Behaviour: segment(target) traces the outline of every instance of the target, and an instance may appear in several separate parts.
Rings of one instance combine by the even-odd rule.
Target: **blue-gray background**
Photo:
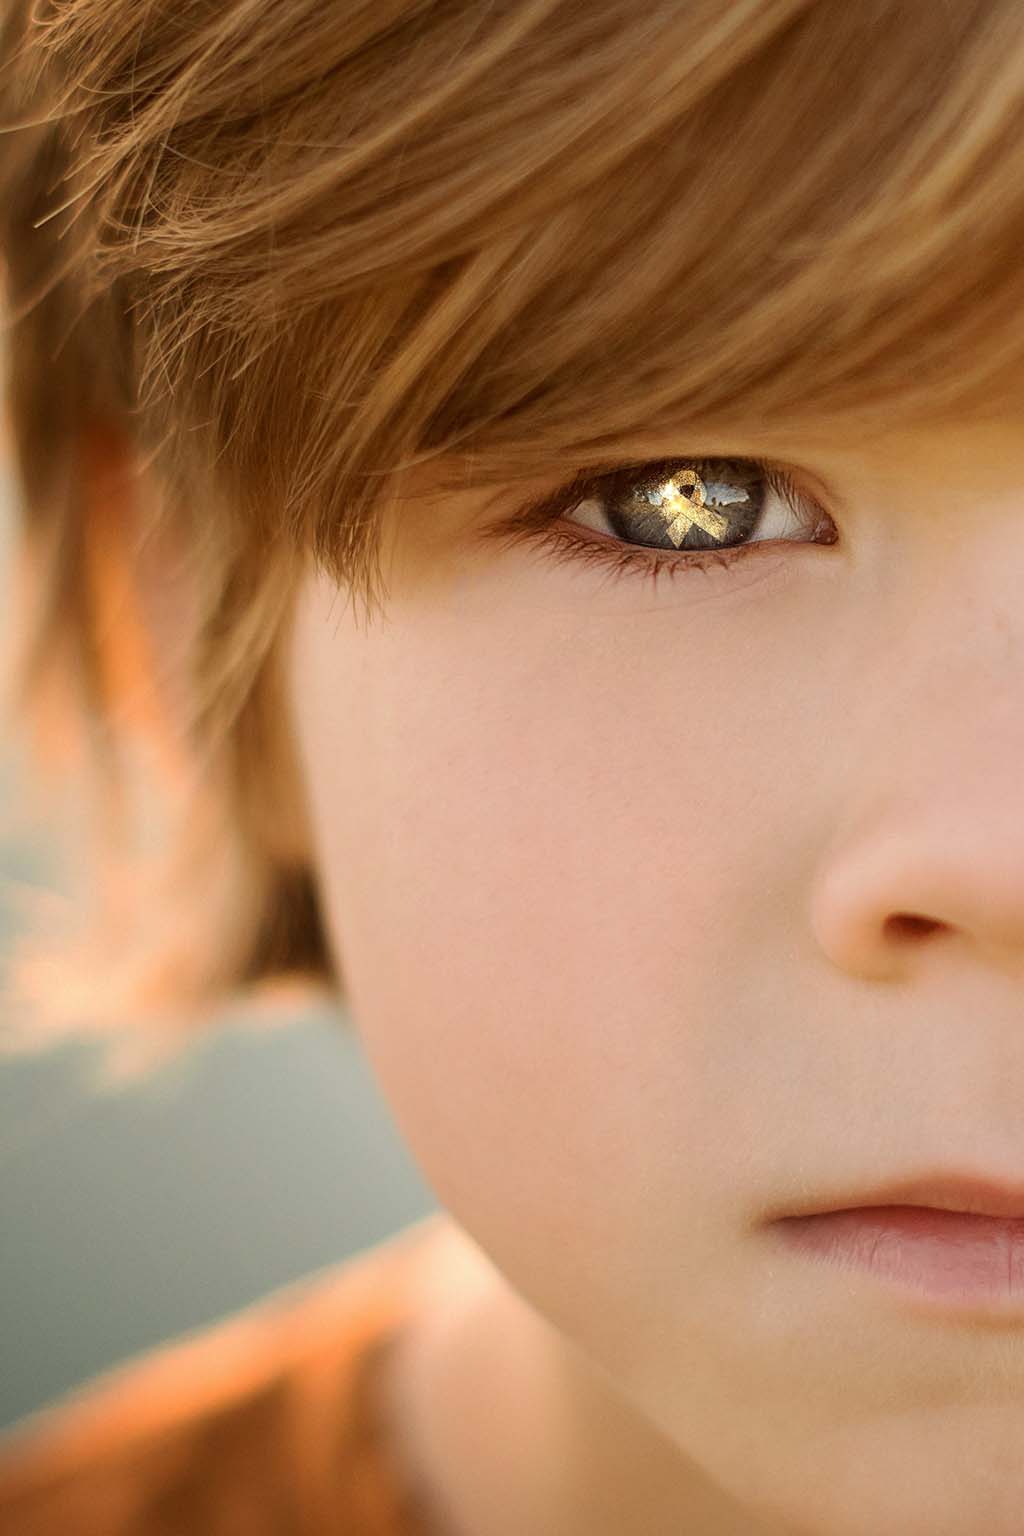
[[[78,1042],[41,1055],[0,1059],[0,1430],[116,1362],[182,1333],[211,1324],[279,1285],[343,1260],[438,1207],[404,1146],[355,1034],[336,1011],[318,1004],[279,1028],[231,1022],[140,1082],[99,1094],[88,1085],[101,1053],[94,1043]],[[19,894],[37,884],[59,889],[61,853],[17,829],[19,768],[0,755],[0,962],[21,920]],[[0,558],[8,542],[9,525],[0,454]]]

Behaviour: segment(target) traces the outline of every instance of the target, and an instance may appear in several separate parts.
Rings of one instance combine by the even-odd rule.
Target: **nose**
[[[853,772],[851,798],[817,867],[812,896],[812,925],[818,945],[832,963],[851,974],[874,980],[905,979],[945,951],[971,963],[988,965],[1024,983],[1024,674],[977,670],[969,680],[964,657],[948,670],[936,658],[930,687],[903,689],[897,702],[890,695],[886,723],[873,730]]]
[[[864,835],[834,862],[816,892],[813,924],[819,946],[834,964],[850,973],[875,980],[904,978],[922,959],[922,950],[956,945],[985,963],[1010,973],[1024,983],[1024,841],[1018,828],[1015,837],[999,838],[994,804],[971,805],[960,820],[955,807],[943,815],[936,804],[917,814],[912,824]]]

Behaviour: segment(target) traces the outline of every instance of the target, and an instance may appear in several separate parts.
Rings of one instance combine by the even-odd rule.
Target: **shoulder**
[[[314,1532],[347,1529],[355,1536],[406,1536],[390,1498],[368,1416],[374,1366],[420,1303],[424,1276],[447,1229],[441,1215],[432,1215],[341,1264],[291,1283],[226,1319],[147,1352],[83,1384],[0,1437],[0,1536],[146,1536],[166,1529],[202,1536],[238,1529],[248,1536],[270,1536],[295,1528]]]

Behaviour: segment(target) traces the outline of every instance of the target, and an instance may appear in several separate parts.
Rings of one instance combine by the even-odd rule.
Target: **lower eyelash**
[[[648,581],[654,589],[663,574],[670,579],[699,570],[707,573],[713,566],[730,567],[736,559],[749,551],[768,546],[776,547],[777,541],[760,541],[734,546],[729,552],[709,550],[662,554],[654,548],[606,544],[593,536],[578,535],[565,523],[556,523],[544,528],[523,530],[523,537],[538,541],[550,551],[556,564],[583,563],[609,570],[613,579],[629,576],[637,576]]]

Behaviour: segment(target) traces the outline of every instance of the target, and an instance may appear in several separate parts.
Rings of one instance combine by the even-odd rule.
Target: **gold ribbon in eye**
[[[706,506],[706,487],[694,470],[681,470],[657,488],[661,505],[673,515],[666,531],[676,546],[680,547],[691,528],[696,526],[713,538],[722,538],[728,527],[728,518]]]

